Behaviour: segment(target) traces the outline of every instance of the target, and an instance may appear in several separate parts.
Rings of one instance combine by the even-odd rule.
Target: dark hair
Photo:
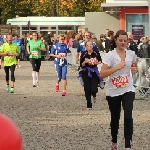
[[[128,38],[127,32],[126,32],[123,30],[119,30],[118,32],[117,30],[115,37],[114,35],[114,39],[116,39],[120,36],[118,35],[126,35]]]
[[[102,35],[101,33],[100,38],[106,38],[106,37],[103,33]]]
[[[20,36],[16,34],[13,36],[15,36],[19,37]]]
[[[32,36],[33,34],[37,34],[38,37],[38,33],[36,32],[32,32]]]
[[[108,37],[109,37],[115,33],[113,31],[109,31],[108,33]]]

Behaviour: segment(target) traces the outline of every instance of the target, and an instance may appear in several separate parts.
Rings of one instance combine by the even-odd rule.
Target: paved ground
[[[99,90],[97,103],[94,103],[93,110],[89,111],[86,110],[86,103],[85,99],[83,95],[83,91],[76,78],[75,73],[70,70],[68,72],[68,88],[66,97],[62,97],[60,93],[55,93],[53,89],[54,83],[55,83],[56,75],[52,62],[42,62],[41,72],[40,79],[40,87],[36,88],[32,88],[32,83],[31,72],[32,70],[29,62],[22,62],[22,68],[16,70],[16,77],[15,94],[5,93],[5,89],[4,72],[2,68],[0,71],[0,111],[10,117],[20,129],[22,135],[23,141],[24,150],[109,150],[110,146],[110,130],[109,128],[110,116],[105,98],[105,91],[101,91]],[[134,130],[133,145],[132,150],[150,150],[150,101],[140,100],[136,100],[134,104],[134,110],[133,114],[134,118]],[[123,114],[122,114],[120,123],[119,138],[119,150],[123,150]]]

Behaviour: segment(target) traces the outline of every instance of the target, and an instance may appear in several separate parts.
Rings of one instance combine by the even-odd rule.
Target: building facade
[[[124,30],[128,32],[132,32],[133,34],[135,39],[138,39],[143,36],[149,36],[149,19],[148,8],[148,4],[149,0],[106,0],[106,3],[102,3],[101,6],[105,12],[111,15],[112,14],[117,14],[119,17],[119,28]]]
[[[14,25],[15,25],[19,26],[20,30],[20,36],[22,36],[22,34],[32,32],[38,32],[42,34],[43,35],[47,35],[49,31],[50,32],[56,33],[57,35],[64,32],[68,30],[75,31],[76,33],[77,28],[83,25],[85,25],[85,17],[40,17],[36,16],[28,17],[22,17],[16,16],[16,18],[10,19],[7,20],[7,24]]]

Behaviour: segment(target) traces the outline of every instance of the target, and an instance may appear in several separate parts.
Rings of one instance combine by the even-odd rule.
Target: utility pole
[[[29,31],[29,35],[30,33],[30,19],[27,24]]]

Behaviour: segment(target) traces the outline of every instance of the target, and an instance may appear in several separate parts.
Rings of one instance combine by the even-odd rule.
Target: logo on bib
[[[114,77],[111,79],[113,86],[118,88],[119,87],[123,87],[127,86],[127,85],[129,81],[128,80],[128,76],[126,76],[120,75],[122,76]]]
[[[66,53],[59,53],[58,55],[62,57],[66,57]]]
[[[37,57],[38,57],[38,52],[34,51],[32,52],[32,56]]]
[[[93,58],[89,59],[89,60],[88,64],[91,65],[92,65],[96,64],[98,60],[96,58]]]
[[[15,56],[16,55],[12,52],[9,52],[8,55],[9,58],[11,58]]]

